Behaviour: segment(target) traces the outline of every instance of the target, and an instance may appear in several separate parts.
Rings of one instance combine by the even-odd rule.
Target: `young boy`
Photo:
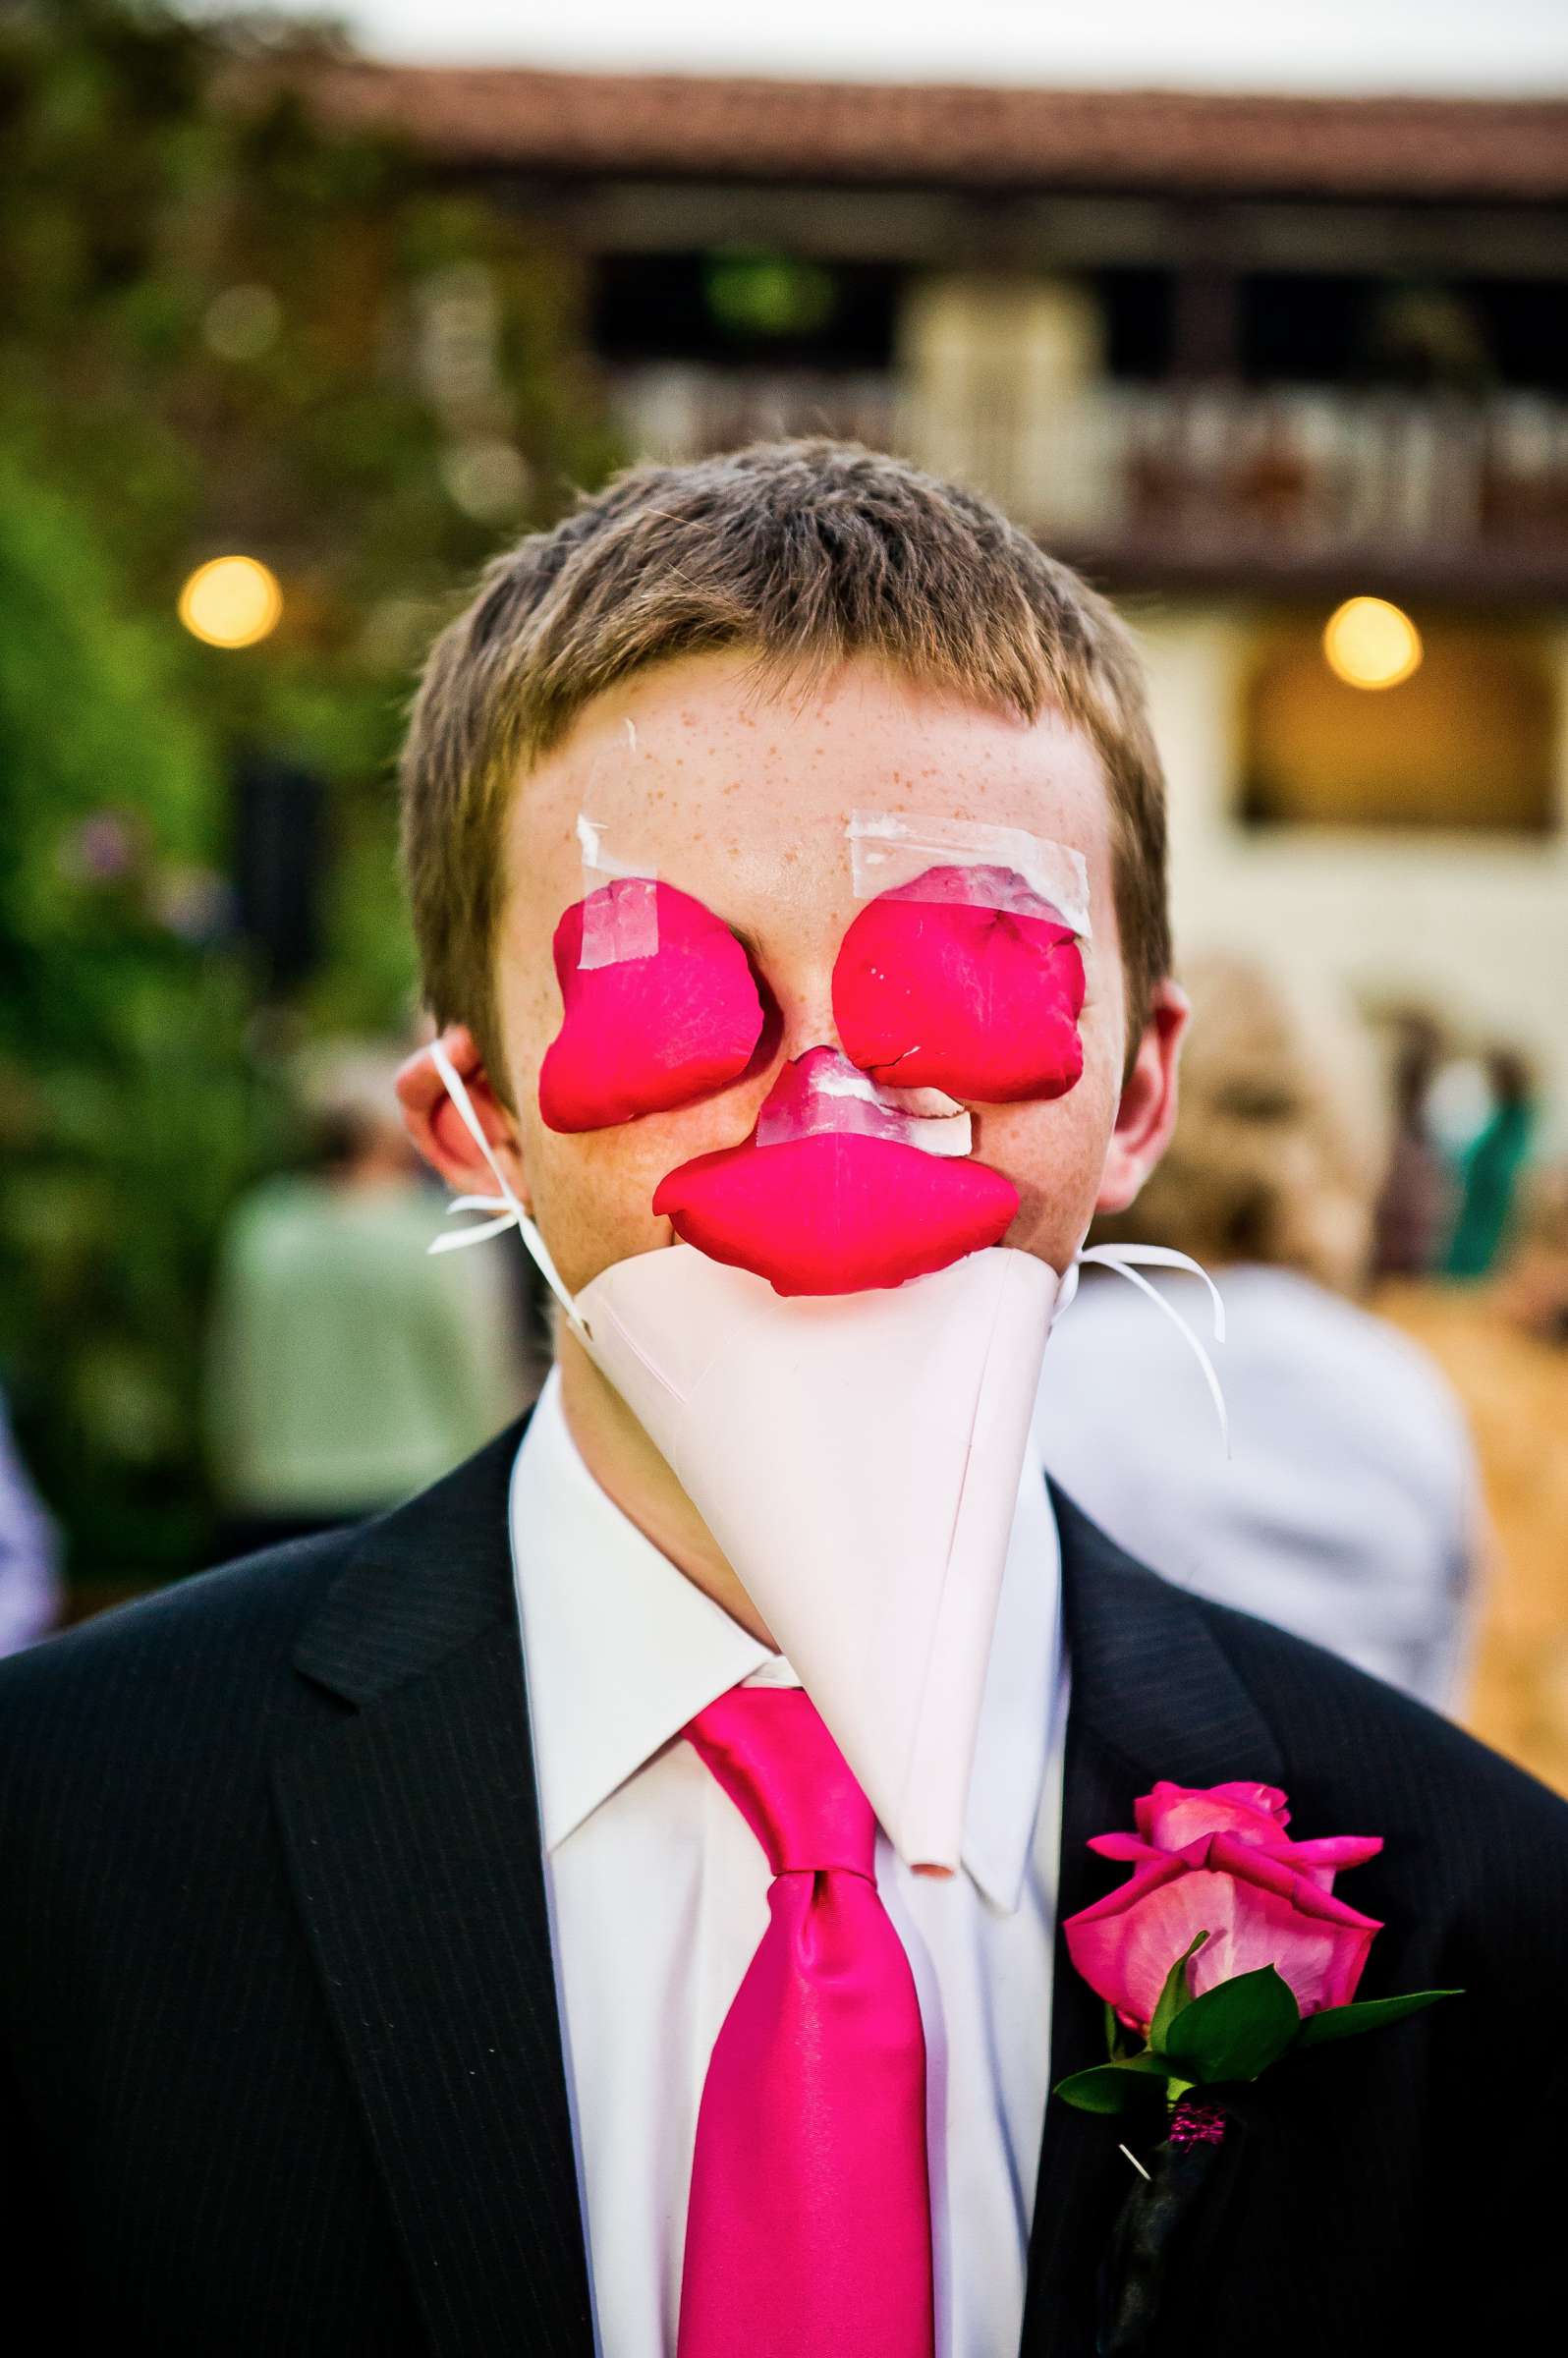
[[[840,1618],[807,1556],[754,1579],[744,1507],[722,1545],[692,1496],[710,1473],[700,1425],[681,1480],[603,1364],[597,1315],[560,1321],[556,1372],[532,1421],[413,1502],[355,1532],[278,1548],[84,1628],[0,1668],[0,2027],[10,2299],[41,2304],[36,2346],[146,2352],[519,2353],[1077,2358],[1097,2348],[1349,2353],[1500,2340],[1551,2281],[1556,2184],[1549,2134],[1566,2076],[1551,2022],[1568,1893],[1568,1811],[1422,1709],[1299,1642],[1161,1584],[1043,1487],[1017,1489],[951,1872],[874,1825],[858,1709],[907,1678],[898,1588],[866,1619],[849,1552]],[[405,758],[407,873],[441,1057],[414,1060],[403,1093],[417,1142],[452,1186],[531,1212],[567,1297],[680,1274],[661,1349],[712,1311],[769,1335],[774,1297],[841,1295],[845,1336],[913,1278],[964,1288],[1005,1242],[1049,1297],[1096,1209],[1127,1207],[1170,1134],[1183,1001],[1169,975],[1162,787],[1132,646],[1110,608],[981,501],[864,451],[803,443],[630,476],[496,562],[430,660]],[[1121,1879],[1086,1847],[1159,1783],[1288,1791],[1299,1836],[1381,1835],[1352,1893],[1378,1930],[1361,1994],[1462,1988],[1416,2019],[1282,2061],[1229,2105],[1220,2153],[1165,2268],[1153,2338],[1095,2341],[1117,2289],[1106,2249],[1150,2140],[1047,2098],[1050,2085],[1104,2058],[1104,2009],[1070,1958],[1060,1929]],[[835,1486],[794,1452],[812,1406],[785,1368],[768,1413],[734,1429],[769,1526],[823,1489],[822,1549],[901,1510],[897,1358],[883,1355]],[[982,923],[1039,952],[1013,976],[1028,1024],[865,947],[865,922],[905,924],[913,892],[927,944]],[[1020,881],[1035,858],[1085,894],[1071,925]],[[928,839],[926,869],[880,891],[875,860]],[[857,1159],[860,1134],[922,1153]]]

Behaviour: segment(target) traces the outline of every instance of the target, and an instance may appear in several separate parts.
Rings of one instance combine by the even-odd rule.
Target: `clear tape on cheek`
[[[855,898],[867,902],[894,889],[917,887],[908,897],[1032,912],[1030,897],[1046,903],[1083,941],[1091,938],[1087,863],[1078,851],[1019,828],[977,824],[941,817],[855,811],[847,827]]]
[[[586,813],[579,813],[576,830],[582,853],[583,898],[583,931],[578,966],[585,971],[656,956],[659,946],[657,870],[647,866],[630,868],[605,851],[602,827]]]

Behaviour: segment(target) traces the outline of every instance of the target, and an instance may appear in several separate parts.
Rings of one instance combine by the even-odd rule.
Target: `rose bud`
[[[1089,1847],[1133,1867],[1125,1883],[1066,1921],[1062,1929],[1074,1966],[1126,2024],[1146,2035],[1167,1974],[1201,1932],[1208,1936],[1188,1964],[1188,1989],[1196,1997],[1221,1982],[1271,1964],[1290,1987],[1303,2017],[1352,2000],[1380,1923],[1342,1902],[1330,1889],[1335,1873],[1363,1863],[1383,1847],[1379,1837],[1340,1836],[1299,1843],[1289,1840],[1285,1797],[1277,1788],[1232,1782],[1202,1790],[1161,1782],[1136,1804],[1137,1831],[1094,1836]]]

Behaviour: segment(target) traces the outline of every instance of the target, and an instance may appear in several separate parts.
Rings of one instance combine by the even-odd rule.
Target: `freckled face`
[[[650,1209],[657,1184],[681,1163],[745,1141],[784,1064],[816,1046],[842,1047],[834,1011],[834,965],[857,915],[846,828],[855,809],[1023,829],[1081,851],[1089,871],[1092,935],[1082,1019],[1083,1077],[1053,1099],[972,1104],[975,1159],[1006,1175],[1021,1201],[1005,1241],[1064,1267],[1093,1207],[1119,1093],[1126,1017],[1111,877],[1108,808],[1099,764],[1088,741],[1054,715],[1030,725],[914,685],[860,658],[806,695],[759,696],[740,655],[693,657],[632,679],[588,708],[565,743],[530,776],[513,802],[505,836],[506,895],[498,947],[497,984],[508,1073],[532,1209],[567,1285],[576,1291],[612,1263],[672,1241],[671,1223]],[[539,1069],[562,1028],[562,1001],[550,950],[559,919],[585,893],[576,818],[590,813],[618,866],[655,873],[702,905],[747,941],[777,1014],[739,1079],[701,1098],[606,1127],[562,1134],[540,1118]]]

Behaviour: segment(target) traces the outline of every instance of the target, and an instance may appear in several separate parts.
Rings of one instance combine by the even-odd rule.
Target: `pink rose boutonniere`
[[[1147,2164],[1123,2147],[1139,2175],[1122,2213],[1102,2279],[1101,2350],[1121,2355],[1153,2347],[1150,2334],[1171,2239],[1211,2172],[1228,2124],[1223,2089],[1254,2080],[1284,2054],[1395,2023],[1456,1991],[1427,1991],[1357,2003],[1354,1997],[1380,1923],[1338,1897],[1334,1879],[1381,1851],[1381,1837],[1349,1835],[1293,1841],[1285,1794],[1272,1786],[1235,1781],[1201,1790],[1163,1781],[1135,1803],[1135,1831],[1096,1835],[1089,1847],[1132,1868],[1126,1881],[1062,1925],[1069,1954],[1078,1972],[1105,2001],[1109,2060],[1064,2078],[1055,2093],[1091,2113],[1131,2113],[1162,2097],[1168,2129]]]
[[[1061,2082],[1058,2094],[1089,2110],[1120,2111],[1139,2102],[1138,2080],[1161,2079],[1176,2099],[1198,2085],[1252,2079],[1288,2049],[1382,2026],[1456,1992],[1425,1992],[1360,2004],[1352,2003],[1379,1924],[1335,1895],[1335,1877],[1379,1853],[1381,1837],[1350,1835],[1292,1841],[1285,1794],[1273,1787],[1238,1781],[1199,1790],[1162,1781],[1135,1803],[1135,1831],[1101,1834],[1089,1845],[1100,1855],[1129,1863],[1133,1872],[1121,1886],[1066,1921],[1063,1928],[1071,1960],[1114,2016],[1111,2062]],[[1130,2052],[1123,2029],[1145,2040],[1144,2049]]]

